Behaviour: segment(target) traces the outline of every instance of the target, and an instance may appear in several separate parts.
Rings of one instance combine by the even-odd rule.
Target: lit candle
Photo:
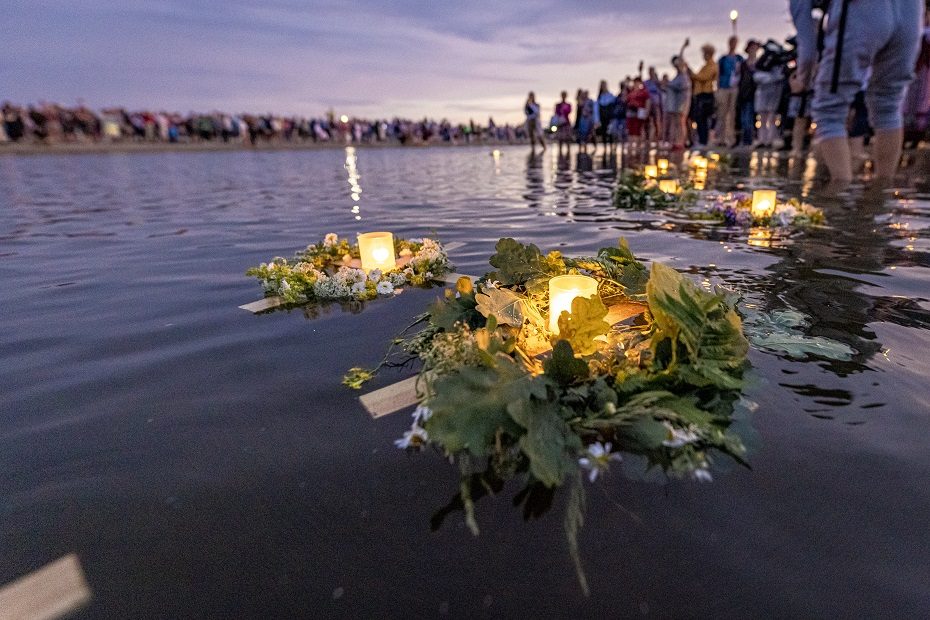
[[[662,158],[657,159],[657,167],[659,174],[666,174],[669,168],[669,163],[668,159]]]
[[[396,261],[393,236],[391,232],[372,232],[358,235],[359,247],[362,269],[368,272],[375,269],[386,271],[396,269]]]
[[[563,311],[571,312],[571,305],[573,300],[578,297],[584,297],[589,298],[597,295],[598,281],[592,277],[581,275],[564,275],[554,277],[549,280],[549,309],[550,313],[549,322],[549,329],[554,334],[559,334],[558,319]]]
[[[653,179],[657,178],[658,174],[658,170],[656,165],[644,165],[644,175],[646,179]]]
[[[753,218],[764,218],[769,216],[774,210],[776,205],[777,195],[776,190],[766,189],[762,189],[753,191],[752,198],[751,214]]]
[[[658,181],[658,186],[659,190],[667,194],[677,194],[679,190],[679,185],[677,180],[673,179],[663,179]]]
[[[720,154],[715,152],[711,153],[710,154],[710,159],[715,162],[719,162],[721,158]]]
[[[700,170],[706,170],[708,167],[708,161],[706,157],[702,156],[695,156],[692,160],[693,165]]]

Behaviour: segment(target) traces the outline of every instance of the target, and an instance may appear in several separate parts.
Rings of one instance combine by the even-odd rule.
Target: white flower
[[[776,211],[776,215],[779,225],[783,227],[790,226],[793,222],[799,211],[793,206],[789,204],[785,204]]]
[[[408,248],[404,247],[400,252],[400,256],[408,256],[412,255],[412,251]]]
[[[691,475],[696,481],[703,482],[712,482],[713,478],[709,470],[705,467],[701,467],[692,471]]]
[[[390,274],[389,275],[390,281],[395,287],[399,287],[404,285],[407,280],[403,273],[395,272]]]
[[[668,438],[662,442],[664,446],[672,448],[678,448],[690,443],[698,441],[699,437],[697,434],[689,430],[676,428],[666,422],[663,422],[668,430]]]
[[[608,470],[610,462],[622,460],[620,453],[611,453],[612,444],[609,442],[603,444],[599,442],[595,442],[587,448],[587,456],[579,458],[579,465],[585,469],[589,470],[588,477],[590,482],[595,482],[599,474]]]
[[[323,243],[324,248],[331,248],[337,245],[339,240],[338,239],[338,235],[335,233],[329,233],[325,235]]]
[[[421,449],[428,442],[428,436],[425,430],[418,426],[414,425],[411,429],[405,432],[402,438],[394,441],[395,446],[401,449]]]
[[[422,405],[418,405],[413,412],[412,415],[414,421],[414,425],[418,424],[423,423],[431,417],[432,413],[431,409],[427,407]]]
[[[389,281],[385,280],[377,284],[376,290],[379,295],[386,295],[394,293],[394,288],[393,284]]]
[[[287,281],[283,279],[280,282],[279,286],[279,290],[283,293],[290,291],[291,287]]]
[[[350,290],[354,295],[358,296],[366,292],[366,284],[363,282],[357,282],[352,285]]]
[[[382,271],[379,269],[372,269],[368,274],[368,279],[374,282],[378,282],[382,276]]]

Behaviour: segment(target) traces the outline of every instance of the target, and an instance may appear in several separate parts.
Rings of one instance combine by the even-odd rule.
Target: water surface
[[[811,199],[826,210],[831,227],[772,239],[649,213],[617,212],[609,206],[616,161],[527,157],[525,148],[505,148],[497,161],[483,148],[0,157],[0,481],[0,584],[73,551],[79,555],[95,598],[81,617],[450,616],[454,617],[779,616],[928,616],[930,610],[930,545],[925,529],[930,507],[930,356],[930,204],[923,165],[910,168],[908,194]],[[392,336],[439,293],[414,289],[355,311],[337,306],[254,316],[236,307],[260,297],[259,286],[242,275],[248,266],[292,252],[332,231],[347,235],[378,229],[468,243],[452,254],[459,272],[484,273],[496,239],[504,235],[573,253],[587,252],[626,236],[636,254],[742,290],[748,303],[769,309],[793,308],[812,317],[810,333],[843,342],[856,350],[851,361],[793,360],[753,350],[756,379],[744,395],[755,406],[752,467],[717,471],[714,484],[633,482],[616,473],[588,491],[588,514],[580,540],[592,593],[586,600],[576,583],[562,530],[561,501],[541,519],[525,522],[511,504],[513,489],[478,504],[482,535],[474,539],[456,514],[434,533],[429,518],[454,493],[458,473],[435,453],[408,456],[391,445],[410,423],[405,413],[372,422],[340,380],[348,366],[376,364]],[[778,184],[787,196],[809,191],[804,162],[746,157],[721,186]],[[378,379],[380,386],[407,375],[400,371]]]

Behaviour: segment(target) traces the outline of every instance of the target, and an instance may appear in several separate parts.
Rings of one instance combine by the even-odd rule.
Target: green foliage
[[[463,367],[456,373],[440,377],[432,387],[434,394],[427,403],[433,414],[426,423],[425,427],[432,441],[440,445],[450,454],[466,452],[473,456],[486,456],[495,450],[499,432],[517,438],[523,433],[508,412],[508,404],[527,398],[531,394],[529,374],[509,357],[502,355],[495,367]]]
[[[552,354],[543,364],[545,375],[560,386],[565,387],[588,378],[590,373],[586,362],[575,357],[571,344],[565,340],[557,340],[554,346]]]
[[[508,406],[508,411],[515,422],[526,430],[519,440],[519,446],[524,455],[529,459],[530,473],[543,484],[550,487],[560,485],[565,477],[577,470],[576,455],[582,447],[580,438],[570,429],[561,416],[561,408],[559,404],[550,400],[525,399],[512,402]]]
[[[475,294],[478,312],[485,317],[495,317],[498,324],[505,324],[518,327],[523,325],[526,315],[526,297],[505,288],[486,288],[483,293]]]
[[[572,300],[571,313],[563,311],[558,319],[559,333],[559,339],[568,341],[575,352],[584,356],[593,354],[599,347],[594,339],[605,334],[610,326],[604,319],[609,311],[598,295],[590,298],[577,297]]]
[[[833,360],[848,361],[855,355],[855,350],[843,343],[820,336],[809,336],[804,333],[810,326],[805,316],[794,310],[785,310],[768,313],[754,312],[745,319],[746,331],[749,339],[757,348],[775,353],[779,353],[794,359],[803,359],[811,355]]]
[[[602,281],[601,290],[601,295],[607,299],[623,296],[632,298],[644,294],[649,275],[644,265],[636,259],[630,250],[625,238],[620,238],[618,248],[601,248],[595,257],[585,257],[574,259],[565,259],[566,265],[571,268],[582,269],[587,271]]]
[[[655,209],[670,207],[676,202],[675,197],[659,190],[656,184],[649,181],[643,176],[635,173],[625,172],[618,178],[613,194],[613,201],[616,208],[640,210]]]
[[[496,245],[496,253],[490,258],[489,263],[498,270],[488,275],[491,279],[499,281],[503,285],[523,284],[535,278],[547,278],[564,272],[564,263],[559,252],[552,252],[544,256],[540,251],[538,247],[532,244],[524,245],[511,238],[501,238]]]
[[[647,289],[647,299],[655,324],[656,336],[653,340],[653,351],[657,360],[671,370],[676,370],[686,382],[697,386],[712,385],[721,389],[738,389],[742,386],[741,373],[749,343],[743,335],[739,317],[723,296],[702,290],[673,269],[659,263],[654,263]],[[670,356],[659,356],[659,350],[665,340],[669,341]]]
[[[706,469],[715,452],[742,461],[746,449],[730,428],[733,404],[741,386],[748,347],[732,295],[703,290],[672,269],[656,263],[648,272],[621,238],[617,247],[600,249],[594,257],[564,258],[558,253],[543,254],[536,246],[501,238],[490,261],[497,271],[487,276],[498,284],[460,282],[430,309],[422,332],[406,338],[404,348],[417,354],[423,364],[424,404],[432,414],[421,423],[431,443],[456,460],[463,476],[455,506],[462,508],[468,527],[477,534],[474,501],[484,495],[501,489],[505,480],[520,476],[533,488],[553,489],[570,484],[564,527],[580,583],[587,590],[578,549],[578,532],[583,522],[584,496],[581,466],[591,469],[591,479],[621,452],[641,458],[648,468],[658,468],[672,477]],[[571,312],[558,317],[559,335],[553,339],[539,309],[548,307],[548,278],[570,271],[588,274],[598,280],[598,297],[573,299]],[[605,301],[627,302],[634,297],[646,302],[645,324],[608,326]],[[542,347],[552,340],[551,355]]]

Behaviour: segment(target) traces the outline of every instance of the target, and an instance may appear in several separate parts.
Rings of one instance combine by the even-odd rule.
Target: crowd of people
[[[798,36],[783,42],[749,39],[740,50],[738,36],[730,36],[721,55],[709,42],[700,48],[700,61],[688,60],[689,39],[671,59],[667,72],[649,66],[645,74],[640,61],[637,74],[620,80],[615,91],[602,79],[596,95],[579,88],[572,102],[563,90],[549,118],[543,114],[534,92],[530,92],[524,106],[526,130],[533,148],[555,141],[560,151],[574,143],[582,150],[602,144],[606,151],[619,145],[659,147],[671,151],[705,147],[782,149],[800,151],[809,144],[816,130],[816,90],[824,101],[830,88],[814,78],[817,63],[824,65],[824,73],[832,73],[829,45],[841,36],[850,40],[847,63],[864,63],[860,31],[839,34],[841,18],[835,14],[820,36],[819,49],[811,51],[810,28],[802,21]],[[925,28],[919,55],[908,56],[905,49],[893,56],[886,48],[907,46],[896,41],[911,41],[902,31],[895,42],[870,45],[876,55],[884,51],[889,58],[876,74],[857,75],[851,86],[844,83],[842,127],[830,127],[834,133],[846,132],[854,151],[863,147],[873,133],[872,120],[878,117],[879,128],[889,122],[888,108],[895,108],[904,126],[904,137],[913,143],[924,137],[930,120],[930,29]],[[792,11],[797,22],[802,16],[814,20],[826,10],[810,0],[792,0]],[[898,25],[918,25],[918,15],[910,16]],[[900,4],[919,3],[923,0],[892,0]],[[827,55],[822,51],[826,34]]]
[[[183,114],[166,112],[132,111],[121,108],[107,108],[96,112],[82,104],[72,107],[49,103],[21,107],[6,101],[0,108],[0,142],[53,144],[62,143],[132,142],[145,143],[201,143],[206,142],[241,143],[246,145],[316,143],[357,144],[392,143],[403,145],[443,143],[459,144],[480,143],[506,143],[524,140],[526,136],[524,127],[495,123],[492,117],[484,127],[473,122],[453,124],[446,120],[370,119],[337,117],[332,112],[318,118],[273,115],[229,114],[220,112]]]
[[[533,92],[525,104],[526,128],[532,142],[544,147],[547,134],[562,147],[572,143],[578,143],[583,150],[600,142],[606,148],[629,143],[633,146],[649,144],[675,150],[713,146],[726,147],[792,148],[793,138],[790,131],[796,118],[805,121],[807,113],[789,87],[795,66],[791,50],[773,41],[763,44],[751,38],[739,52],[737,36],[730,36],[725,53],[717,56],[713,45],[702,45],[700,66],[692,66],[686,56],[688,39],[670,61],[670,70],[661,73],[651,65],[644,74],[642,61],[636,76],[625,76],[614,93],[603,79],[594,98],[586,89],[579,89],[572,104],[563,91],[548,123],[544,122]],[[804,123],[801,138],[794,146],[801,147],[808,129]]]

